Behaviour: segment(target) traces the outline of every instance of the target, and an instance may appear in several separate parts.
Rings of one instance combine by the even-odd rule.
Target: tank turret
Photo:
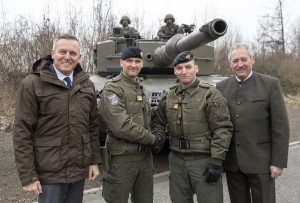
[[[144,65],[141,74],[173,74],[173,70],[172,63],[177,54],[183,51],[189,50],[193,51],[197,64],[198,62],[202,71],[198,74],[204,75],[208,75],[212,74],[213,68],[213,63],[212,63],[214,55],[213,51],[213,47],[206,45],[206,44],[215,40],[224,35],[227,30],[227,23],[221,19],[216,19],[195,30],[188,35],[178,34],[174,36],[167,41],[155,40],[145,40],[141,39],[137,40],[128,38],[125,38],[114,33],[108,40],[100,42],[96,45],[95,60],[97,73],[101,75],[114,75],[120,72],[121,68],[120,69],[119,61],[122,51],[128,46],[134,45],[142,49],[145,56]],[[113,29],[117,31],[119,29]]]
[[[175,84],[176,79],[173,73],[173,60],[180,52],[189,50],[193,52],[195,61],[199,67],[199,77],[205,81],[211,83],[215,83],[209,77],[208,81],[202,77],[214,74],[214,65],[213,61],[214,57],[214,48],[206,44],[213,41],[224,35],[227,31],[227,23],[221,19],[215,19],[210,22],[200,27],[195,29],[190,34],[177,34],[175,35],[167,41],[156,39],[148,40],[142,39],[126,38],[119,34],[120,28],[113,29],[113,35],[106,40],[97,43],[94,56],[97,74],[103,78],[106,76],[115,76],[121,71],[120,62],[121,53],[126,47],[134,45],[142,49],[144,56],[144,65],[140,74],[145,79],[144,83],[150,93],[149,92],[149,97],[153,99],[156,94],[158,99],[163,92],[169,89],[169,87]],[[96,88],[101,89],[106,81],[92,78],[96,84]],[[152,101],[152,103],[157,103],[158,100]]]

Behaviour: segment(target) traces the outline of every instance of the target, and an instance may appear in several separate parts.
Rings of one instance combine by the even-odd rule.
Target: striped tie
[[[67,85],[66,85],[69,90],[71,87],[71,81],[70,77],[65,77],[64,79],[67,83]]]

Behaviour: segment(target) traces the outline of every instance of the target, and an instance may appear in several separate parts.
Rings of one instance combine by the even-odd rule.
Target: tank
[[[127,36],[122,36],[122,28],[117,27],[113,29],[113,35],[106,40],[97,43],[94,52],[94,61],[96,65],[96,71],[97,75],[92,76],[91,78],[94,83],[97,90],[100,91],[109,78],[113,77],[119,74],[121,70],[120,63],[120,58],[123,50],[129,46],[136,46],[143,50],[144,58],[144,65],[139,76],[143,78],[143,83],[145,86],[152,106],[157,105],[161,97],[165,91],[169,90],[170,87],[176,84],[176,78],[173,73],[173,68],[172,64],[174,59],[180,52],[189,50],[193,52],[196,64],[199,66],[199,72],[197,76],[201,81],[207,82],[213,85],[224,78],[221,77],[213,76],[214,70],[214,65],[213,61],[214,57],[214,47],[206,45],[224,35],[227,31],[227,23],[221,19],[215,19],[200,27],[192,30],[188,28],[186,24],[183,24],[188,31],[183,34],[176,34],[168,40],[153,39],[149,40],[131,38]]]

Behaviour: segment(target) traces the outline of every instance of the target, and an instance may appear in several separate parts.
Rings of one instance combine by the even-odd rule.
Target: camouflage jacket
[[[161,27],[158,32],[157,35],[161,38],[170,38],[176,34],[183,34],[183,31],[177,24],[173,24],[169,26],[166,25]]]
[[[131,36],[128,38],[138,38],[136,39],[140,38],[140,34],[139,33],[136,29],[132,27],[126,26],[127,27],[123,27],[123,36]]]

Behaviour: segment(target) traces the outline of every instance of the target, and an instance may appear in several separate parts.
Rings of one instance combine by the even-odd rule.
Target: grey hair
[[[228,59],[230,62],[233,50],[242,48],[246,49],[250,57],[253,57],[254,55],[252,50],[248,45],[240,43],[234,43],[230,49],[229,53],[228,54]]]
[[[65,34],[58,36],[54,41],[53,46],[53,50],[55,50],[57,46],[57,42],[62,39],[73,40],[77,41],[78,43],[79,44],[80,44],[78,39],[74,36],[69,34]]]

